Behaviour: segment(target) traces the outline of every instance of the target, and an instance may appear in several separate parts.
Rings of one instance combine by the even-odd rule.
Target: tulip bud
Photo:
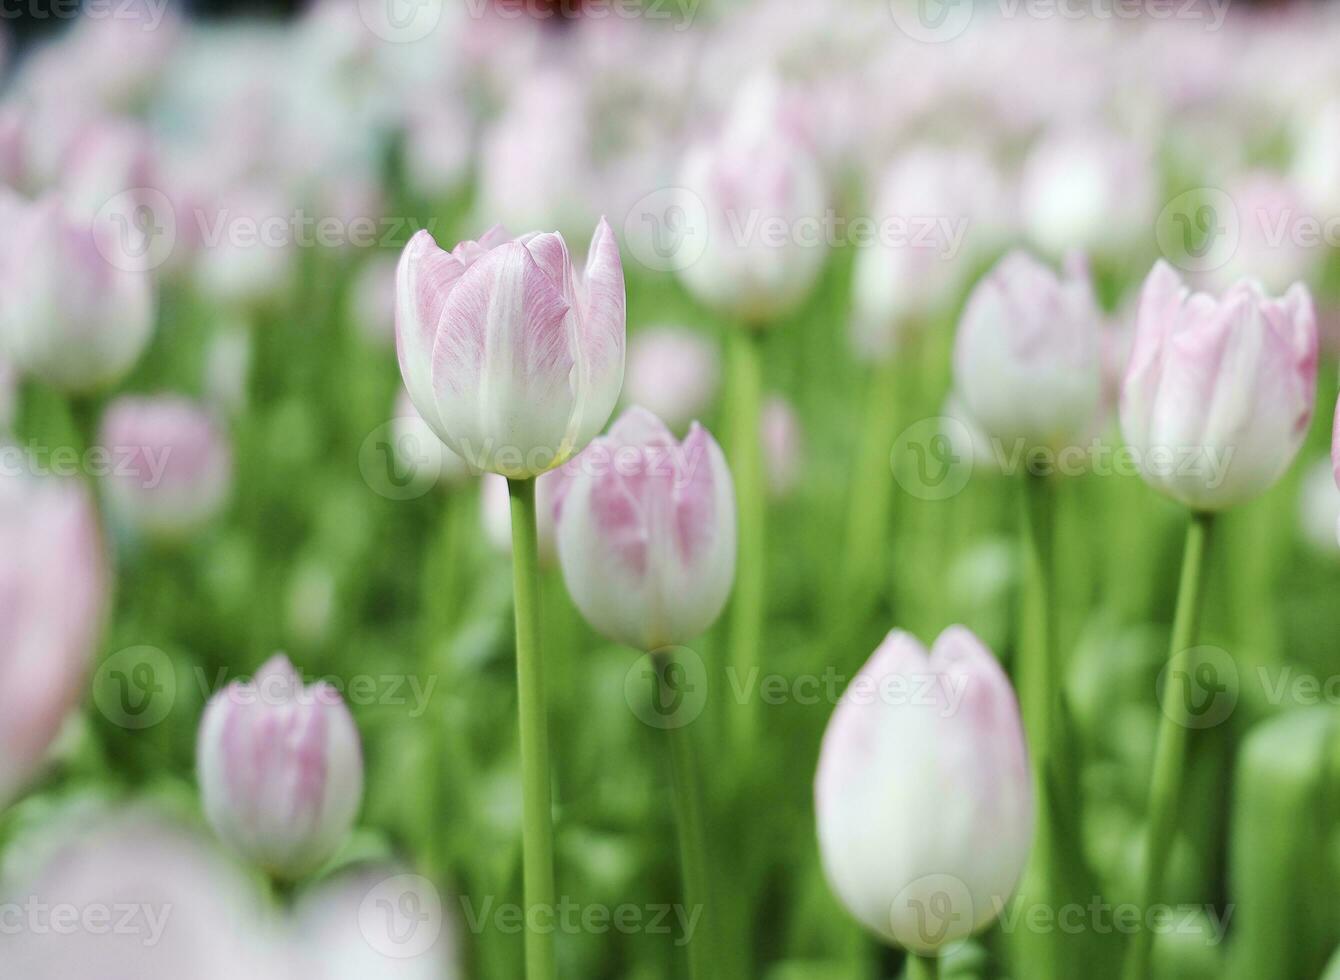
[[[804,239],[802,230],[816,235],[828,201],[820,167],[810,150],[788,133],[780,119],[780,91],[775,80],[762,75],[744,86],[717,141],[692,148],[684,160],[680,175],[685,213],[705,219],[701,254],[678,271],[689,290],[706,305],[759,327],[791,309],[808,295],[827,255],[826,241]]]
[[[1240,279],[1249,278],[1259,281],[1266,290],[1282,291],[1295,281],[1308,278],[1318,266],[1324,254],[1318,244],[1305,240],[1300,234],[1305,222],[1314,221],[1301,194],[1288,179],[1267,171],[1246,173],[1227,185],[1226,192],[1237,211],[1237,237],[1230,257],[1206,276],[1205,283],[1210,289],[1227,290]]]
[[[564,469],[569,481],[558,512],[558,551],[564,579],[575,604],[595,628],[613,640],[646,651],[689,641],[710,627],[723,609],[735,578],[736,518],[733,484],[722,451],[708,432],[695,423],[681,444],[651,412],[635,406],[623,413],[607,435],[596,440],[582,457]]]
[[[32,204],[10,203],[0,207],[11,224],[5,242],[0,248],[0,292],[6,299],[0,310],[0,336],[14,361],[21,368],[68,392],[86,392],[116,383],[131,369],[149,340],[154,321],[155,297],[151,279],[146,274],[116,267],[107,257],[119,254],[116,247],[99,239],[106,227],[93,228],[87,219],[74,219],[59,200],[47,198]]]
[[[513,240],[497,227],[475,242],[462,242],[450,253],[441,250],[426,231],[417,232],[403,252],[398,271],[396,309],[397,352],[404,383],[421,416],[445,443],[472,466],[514,478],[532,477],[559,465],[580,451],[603,428],[618,398],[624,367],[625,305],[623,273],[613,232],[602,218],[593,236],[584,273],[577,275],[562,237],[556,233],[532,233]]]
[[[207,523],[225,504],[231,488],[232,454],[226,437],[207,412],[190,401],[179,396],[164,395],[151,397],[123,396],[107,407],[100,429],[99,442],[108,454],[108,472],[104,485],[109,510],[120,519],[151,536],[170,538],[181,536]]]
[[[681,431],[694,419],[706,413],[717,393],[720,379],[719,354],[714,344],[696,331],[677,327],[659,327],[643,330],[634,335],[629,344],[625,391],[625,398],[629,403],[642,405],[666,422],[672,430]]]
[[[79,482],[0,475],[0,640],[0,808],[7,804],[39,767],[61,725],[82,694],[89,661],[94,655],[107,602],[108,578],[94,507],[86,488]]]
[[[1100,353],[1101,320],[1087,273],[1073,257],[1062,278],[1023,252],[1007,255],[972,292],[959,325],[954,352],[954,383],[966,409],[989,436],[1010,444],[1022,440],[1029,445],[1055,446],[1071,443],[1090,434],[1100,405],[1102,383]]]
[[[916,320],[944,313],[959,299],[976,262],[1003,239],[1010,223],[1011,198],[997,169],[989,159],[980,153],[924,147],[905,152],[885,174],[872,215],[881,228],[878,238],[857,250],[853,284],[852,342],[859,356],[878,361],[891,356],[899,347],[903,332]]]
[[[1301,445],[1312,416],[1315,393],[1318,338],[1315,309],[1309,291],[1297,283],[1280,299],[1272,299],[1253,281],[1238,282],[1220,300],[1203,293],[1192,294],[1169,264],[1158,262],[1144,284],[1138,313],[1135,344],[1123,387],[1120,413],[1123,434],[1147,483],[1191,508],[1216,511],[1253,498],[1269,488],[1289,466]]]
[[[324,681],[307,687],[283,654],[271,658],[250,682],[234,682],[212,698],[202,718],[197,745],[197,767],[205,815],[220,838],[266,871],[288,879],[298,879],[326,863],[344,841],[359,809],[363,785],[363,764],[358,730],[338,693]]]
[[[764,462],[768,478],[768,490],[774,498],[783,499],[791,493],[799,480],[802,456],[802,432],[799,418],[790,403],[780,395],[773,395],[766,399],[762,407],[760,426]]]
[[[1034,803],[1028,755],[1016,697],[994,655],[966,628],[954,625],[940,634],[930,653],[910,634],[893,631],[851,682],[831,717],[823,739],[815,782],[815,805],[821,858],[830,884],[848,910],[876,935],[920,954],[931,954],[988,926],[1017,885],[1026,864],[1034,831]]]

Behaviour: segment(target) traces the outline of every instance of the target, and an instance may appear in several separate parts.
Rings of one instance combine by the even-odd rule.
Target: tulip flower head
[[[565,468],[570,481],[558,511],[558,550],[564,578],[575,604],[598,631],[615,641],[647,652],[686,642],[706,631],[723,609],[735,578],[736,518],[733,484],[723,453],[708,431],[695,423],[680,443],[659,419],[636,405],[623,413],[607,435],[595,441],[583,456]]]
[[[206,524],[227,503],[232,481],[233,456],[227,437],[209,413],[186,398],[167,395],[150,397],[124,396],[107,407],[100,429],[99,443],[108,453],[111,464],[104,485],[109,508],[121,520],[152,537],[176,538]]]
[[[346,838],[356,816],[362,796],[363,766],[359,736],[352,718],[337,691],[323,682],[307,687],[284,655],[276,655],[248,682],[234,682],[213,697],[202,718],[197,747],[197,767],[205,815],[220,838],[263,869],[281,878],[296,879],[313,871],[330,858]]]
[[[702,252],[678,271],[684,283],[704,304],[758,327],[793,308],[807,296],[819,273],[827,252],[822,241],[807,241],[798,233],[802,223],[818,222],[828,202],[819,162],[803,142],[789,135],[778,117],[782,109],[780,87],[771,76],[757,76],[743,87],[718,139],[697,146],[686,155],[680,174],[685,212],[706,219]]]
[[[83,691],[88,667],[97,645],[110,586],[94,506],[86,487],[79,482],[0,475],[0,809],[7,803],[39,767],[49,747]]]
[[[1025,738],[1015,695],[997,660],[968,629],[956,625],[942,632],[929,654],[913,636],[894,630],[859,672],[836,707],[824,735],[815,782],[816,817],[821,856],[829,882],[844,905],[865,927],[884,939],[921,954],[931,954],[988,926],[1018,884],[1028,857],[1034,830],[1033,790]]]
[[[987,435],[1008,444],[1021,440],[1028,446],[1058,446],[1070,444],[1090,434],[1101,401],[1101,319],[1086,270],[1079,259],[1072,256],[1062,277],[1025,253],[1016,252],[1006,256],[973,290],[960,322],[954,350],[955,387],[965,407]]]
[[[146,273],[120,268],[107,258],[118,254],[117,247],[98,241],[107,229],[73,216],[59,199],[49,197],[31,204],[9,200],[0,204],[10,228],[0,251],[0,294],[6,298],[0,309],[0,339],[18,367],[65,391],[82,393],[113,385],[130,370],[149,341],[154,321],[155,294],[151,280]]]
[[[563,239],[558,233],[532,233],[513,240],[500,228],[494,228],[477,241],[460,243],[451,253],[440,249],[426,231],[418,232],[405,248],[398,270],[396,302],[397,350],[402,376],[415,407],[440,439],[473,467],[513,478],[529,478],[556,467],[580,451],[603,428],[618,398],[624,368],[625,304],[623,273],[613,232],[602,218],[592,239],[584,272],[576,272]]]
[[[1135,343],[1122,392],[1120,415],[1123,434],[1147,483],[1195,510],[1220,510],[1251,499],[1268,489],[1290,465],[1301,445],[1314,411],[1318,342],[1316,316],[1311,294],[1297,283],[1281,298],[1270,298],[1255,281],[1240,281],[1220,298],[1188,290],[1172,267],[1160,260],[1146,280],[1140,300]]]

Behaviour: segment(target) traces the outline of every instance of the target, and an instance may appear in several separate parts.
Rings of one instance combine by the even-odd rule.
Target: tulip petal
[[[414,235],[403,251],[397,269],[395,328],[398,361],[405,386],[418,412],[440,438],[445,438],[433,394],[431,375],[431,360],[439,321],[447,298],[467,266],[461,258],[440,248],[425,229]]]

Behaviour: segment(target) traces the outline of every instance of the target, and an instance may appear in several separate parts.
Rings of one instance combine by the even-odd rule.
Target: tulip
[[[206,841],[174,821],[149,810],[110,810],[89,802],[87,793],[81,806],[48,807],[22,838],[11,841],[10,856],[24,855],[4,897],[7,908],[48,910],[9,918],[0,952],[0,975],[35,980],[68,980],[73,977],[150,980],[283,980],[294,976],[259,903],[253,882]],[[82,910],[81,919],[60,921],[61,910]]]
[[[441,897],[427,879],[396,868],[372,864],[325,881],[301,897],[294,912],[292,930],[296,967],[321,980],[458,980],[462,975],[456,950],[457,942]],[[367,916],[369,900],[397,909],[413,909],[420,915],[413,932],[401,929],[396,916]]]
[[[207,403],[227,416],[239,416],[246,408],[248,397],[247,392],[253,354],[253,339],[245,324],[231,322],[219,327],[209,341],[205,353],[204,388]]]
[[[72,213],[91,219],[107,204],[123,193],[142,193],[159,185],[158,169],[152,139],[148,131],[142,124],[119,118],[98,119],[83,129],[73,140],[62,161],[61,183],[65,191],[65,202]],[[133,208],[126,208],[125,213],[117,216],[134,220]],[[134,227],[126,231],[140,231]]]
[[[1337,538],[1340,531],[1340,493],[1330,460],[1320,459],[1309,466],[1301,485],[1299,501],[1299,525],[1304,541],[1319,554],[1337,556]]]
[[[815,805],[821,858],[830,884],[849,912],[879,937],[927,956],[988,926],[1022,877],[1034,831],[1034,805],[1028,753],[1014,691],[992,653],[965,627],[952,626],[939,635],[930,653],[910,634],[892,631],[851,683],[831,717],[823,739],[815,782]]]
[[[1291,175],[1307,201],[1312,213],[1321,218],[1340,214],[1340,97],[1332,100],[1312,110],[1298,128],[1297,145]]]
[[[403,252],[398,271],[396,307],[397,353],[404,383],[418,412],[444,443],[475,467],[513,478],[529,478],[562,464],[578,452],[602,429],[618,398],[624,363],[625,301],[622,268],[612,231],[602,218],[593,235],[584,274],[577,276],[562,237],[556,233],[531,233],[513,241],[500,227],[487,232],[478,242],[462,242],[451,253],[441,250],[426,231],[417,232]]]
[[[1312,416],[1316,382],[1318,335],[1313,301],[1305,286],[1296,283],[1282,299],[1272,299],[1253,281],[1238,282],[1220,300],[1203,293],[1191,293],[1171,267],[1160,260],[1147,278],[1141,295],[1134,348],[1123,387],[1120,411],[1123,434],[1147,483],[1195,510],[1218,511],[1263,493],[1283,474],[1299,450]]]
[[[954,352],[954,382],[965,408],[989,436],[1007,443],[1049,446],[1068,445],[1090,434],[1100,406],[1102,384],[1100,342],[1101,320],[1086,270],[1072,257],[1062,278],[1023,252],[1007,255],[972,292],[959,325]]]
[[[1226,186],[1226,192],[1237,211],[1237,234],[1230,257],[1207,274],[1207,285],[1216,290],[1227,290],[1241,278],[1257,279],[1268,291],[1285,290],[1293,281],[1309,278],[1318,267],[1324,254],[1319,242],[1309,242],[1303,237],[1307,224],[1315,219],[1308,212],[1305,200],[1291,181],[1267,170],[1244,174]]]
[[[606,436],[599,439],[568,470],[569,482],[558,517],[559,559],[570,594],[588,622],[610,639],[648,652],[689,641],[707,629],[719,615],[729,595],[735,571],[736,519],[732,480],[722,452],[710,434],[696,423],[681,444],[651,412],[636,406],[625,411]]]
[[[447,486],[460,486],[474,474],[466,461],[441,442],[419,414],[407,392],[402,388],[396,399],[391,430],[393,451],[401,469],[407,472],[412,483],[420,485],[438,483]]]
[[[231,311],[245,312],[274,303],[288,288],[296,272],[296,255],[293,238],[293,207],[284,191],[262,180],[229,189],[217,195],[209,207],[198,208],[192,216],[201,238],[193,254],[195,283],[210,302]]]
[[[220,838],[258,866],[279,878],[295,880],[317,869],[333,855],[348,835],[359,808],[363,785],[363,764],[358,730],[338,693],[324,681],[307,687],[283,654],[271,658],[249,682],[234,682],[212,698],[201,721],[197,747],[197,767],[205,815]]]
[[[1059,255],[1076,248],[1091,252],[1119,251],[1130,246],[1152,228],[1158,200],[1158,182],[1153,157],[1144,146],[1117,133],[1098,128],[1073,128],[1055,130],[1036,144],[1024,164],[1019,194],[1023,221],[1033,241],[1047,252]]]
[[[802,435],[799,417],[790,403],[783,396],[773,395],[766,399],[762,408],[761,429],[764,461],[767,472],[769,491],[774,498],[783,499],[792,492],[799,480],[802,460]]]
[[[0,731],[0,808],[7,804],[40,767],[49,747],[82,695],[88,666],[95,653],[108,598],[109,578],[93,503],[85,487],[79,482],[0,475],[0,611]],[[0,458],[14,459],[0,446]]]
[[[872,215],[881,229],[880,237],[857,250],[853,284],[852,342],[859,356],[878,362],[892,355],[900,346],[905,330],[919,319],[941,315],[958,301],[976,262],[1003,239],[1010,224],[1011,200],[996,166],[981,153],[926,147],[906,151],[885,174]]]
[[[196,404],[180,396],[163,395],[150,397],[123,396],[107,407],[100,429],[99,443],[108,455],[108,471],[104,484],[109,511],[128,525],[154,537],[175,538],[207,524],[222,509],[229,496],[232,474],[232,453],[226,437],[211,416]]]
[[[0,336],[17,366],[68,392],[81,393],[115,384],[130,370],[149,341],[154,321],[155,295],[151,280],[143,273],[116,267],[107,257],[117,255],[115,246],[99,239],[105,229],[91,227],[88,220],[75,219],[58,199],[49,197],[32,204],[11,203],[0,206],[0,213],[7,215],[10,230],[0,251],[0,292],[6,299],[0,310]]]
[[[716,396],[720,380],[719,354],[714,344],[695,331],[677,327],[655,327],[637,332],[629,343],[625,396],[629,403],[642,405],[666,422],[674,431],[681,431],[694,419],[706,413]]]
[[[801,141],[789,135],[779,118],[782,108],[777,80],[760,75],[743,87],[717,140],[690,149],[680,172],[680,204],[695,235],[681,244],[683,262],[678,274],[688,288],[702,303],[754,326],[764,325],[798,305],[810,292],[828,252],[818,228],[828,202],[819,162]],[[706,223],[701,232],[692,226],[698,219]],[[701,243],[701,255],[692,243]]]

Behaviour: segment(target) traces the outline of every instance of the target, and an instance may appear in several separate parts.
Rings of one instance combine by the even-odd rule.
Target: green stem
[[[937,980],[939,973],[939,959],[934,956],[925,956],[909,952],[906,972],[907,980]]]
[[[1162,701],[1162,712],[1152,771],[1140,909],[1147,909],[1160,897],[1177,824],[1179,795],[1186,758],[1191,719],[1186,716],[1187,679],[1194,665],[1190,662],[1194,654],[1203,589],[1203,572],[1213,524],[1213,514],[1193,512],[1187,533]],[[1146,980],[1154,935],[1142,927],[1133,935],[1122,975],[1128,980]]]
[[[889,451],[895,438],[898,413],[898,363],[891,357],[870,375],[851,487],[845,554],[844,587],[838,591],[833,610],[843,618],[856,618],[877,591],[880,572],[879,561],[887,561],[893,475]]]
[[[714,926],[710,897],[709,865],[702,794],[693,741],[693,727],[689,724],[673,724],[665,729],[669,748],[673,795],[680,855],[685,921],[699,923],[699,932],[694,938],[686,938],[691,977],[695,980],[708,980],[715,975],[715,952],[712,937]],[[667,703],[676,693],[668,675],[674,656],[667,652],[652,654],[660,703]]]
[[[549,753],[542,657],[540,652],[538,541],[534,479],[509,480],[513,554],[520,744],[523,790],[523,819],[522,830],[524,893],[526,909],[525,955],[527,980],[556,980],[556,970],[552,931],[534,928],[540,921],[553,915],[555,891]]]
[[[1024,556],[1023,596],[1016,673],[1033,771],[1037,813],[1034,846],[1021,892],[1030,904],[1049,906],[1056,900],[1057,857],[1052,822],[1051,784],[1047,778],[1052,761],[1055,711],[1062,676],[1056,658],[1055,533],[1055,489],[1045,477],[1026,473],[1021,495]],[[1031,976],[1047,980],[1061,975],[1055,941],[1051,936],[1026,937],[1024,955]]]
[[[730,665],[737,675],[737,683],[743,685],[760,668],[765,596],[765,508],[762,448],[760,430],[762,370],[758,336],[754,330],[742,326],[731,331],[729,346],[730,373],[729,416],[732,422],[731,465],[737,496],[739,536],[737,569],[730,632]],[[745,703],[735,714],[739,740],[745,746],[752,744],[757,715],[751,703]]]

